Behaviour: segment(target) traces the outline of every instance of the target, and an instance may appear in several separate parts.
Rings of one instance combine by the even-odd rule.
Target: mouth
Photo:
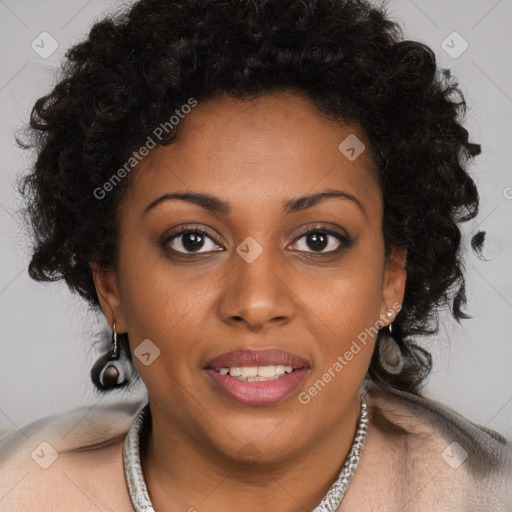
[[[259,351],[240,350],[222,354],[211,360],[204,369],[215,385],[215,389],[233,400],[246,405],[269,405],[277,403],[290,395],[292,391],[298,387],[309,370],[309,366],[306,360],[294,354],[275,349]]]

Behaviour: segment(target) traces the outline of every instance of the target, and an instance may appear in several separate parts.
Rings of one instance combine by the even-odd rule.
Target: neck
[[[360,401],[358,396],[336,425],[328,431],[323,430],[295,450],[293,456],[270,462],[262,458],[244,462],[228,457],[205,442],[192,436],[190,432],[169,423],[168,419],[156,413],[157,409],[150,405],[151,428],[143,428],[141,442],[141,461],[146,483],[154,508],[160,512],[182,511],[237,512],[258,512],[268,509],[271,503],[273,509],[282,512],[294,512],[298,509],[311,511],[318,505],[337,477],[350,451],[357,427],[360,413]]]

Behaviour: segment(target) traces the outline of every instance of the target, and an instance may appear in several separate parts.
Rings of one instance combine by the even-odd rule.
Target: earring
[[[388,327],[388,332],[385,332],[379,342],[378,348],[380,364],[384,369],[387,372],[393,375],[399,374],[402,370],[404,366],[404,359],[400,348],[392,336],[392,327],[390,323]],[[388,316],[392,316],[392,313],[387,312]]]
[[[119,359],[119,349],[117,337],[117,334],[115,330],[115,321],[112,328],[113,332],[113,349],[108,359],[108,363],[103,368],[99,375],[99,380],[101,384],[104,388],[110,388],[118,386],[119,384],[120,371],[116,363]]]
[[[114,320],[112,329],[113,331],[113,349],[112,353],[111,358],[116,360],[117,359],[119,358],[118,347],[117,334],[115,330],[115,322]]]

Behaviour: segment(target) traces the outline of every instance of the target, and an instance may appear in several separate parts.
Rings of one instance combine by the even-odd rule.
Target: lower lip
[[[248,405],[272,405],[282,400],[298,387],[309,369],[304,367],[283,376],[278,379],[266,381],[243,381],[227,375],[222,375],[218,372],[212,369],[205,369],[215,383],[225,395],[240,403]]]

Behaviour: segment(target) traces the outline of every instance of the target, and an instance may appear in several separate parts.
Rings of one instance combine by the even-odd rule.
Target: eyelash
[[[337,249],[324,252],[320,251],[299,251],[297,252],[315,255],[330,255],[339,253],[345,249],[351,248],[353,240],[348,237],[338,232],[324,226],[319,225],[319,226],[310,227],[305,231],[299,234],[292,243],[293,244],[297,243],[302,238],[310,234],[319,233],[332,236],[338,239],[340,245]],[[211,252],[222,252],[217,249],[213,251],[195,252],[182,252],[166,248],[169,243],[181,236],[189,234],[198,234],[203,235],[211,239],[216,245],[221,245],[216,242],[214,238],[208,231],[198,228],[188,228],[186,227],[180,231],[172,234],[164,239],[161,244],[166,252],[171,252],[176,255],[185,256],[183,255],[190,256],[202,254],[207,254]]]

